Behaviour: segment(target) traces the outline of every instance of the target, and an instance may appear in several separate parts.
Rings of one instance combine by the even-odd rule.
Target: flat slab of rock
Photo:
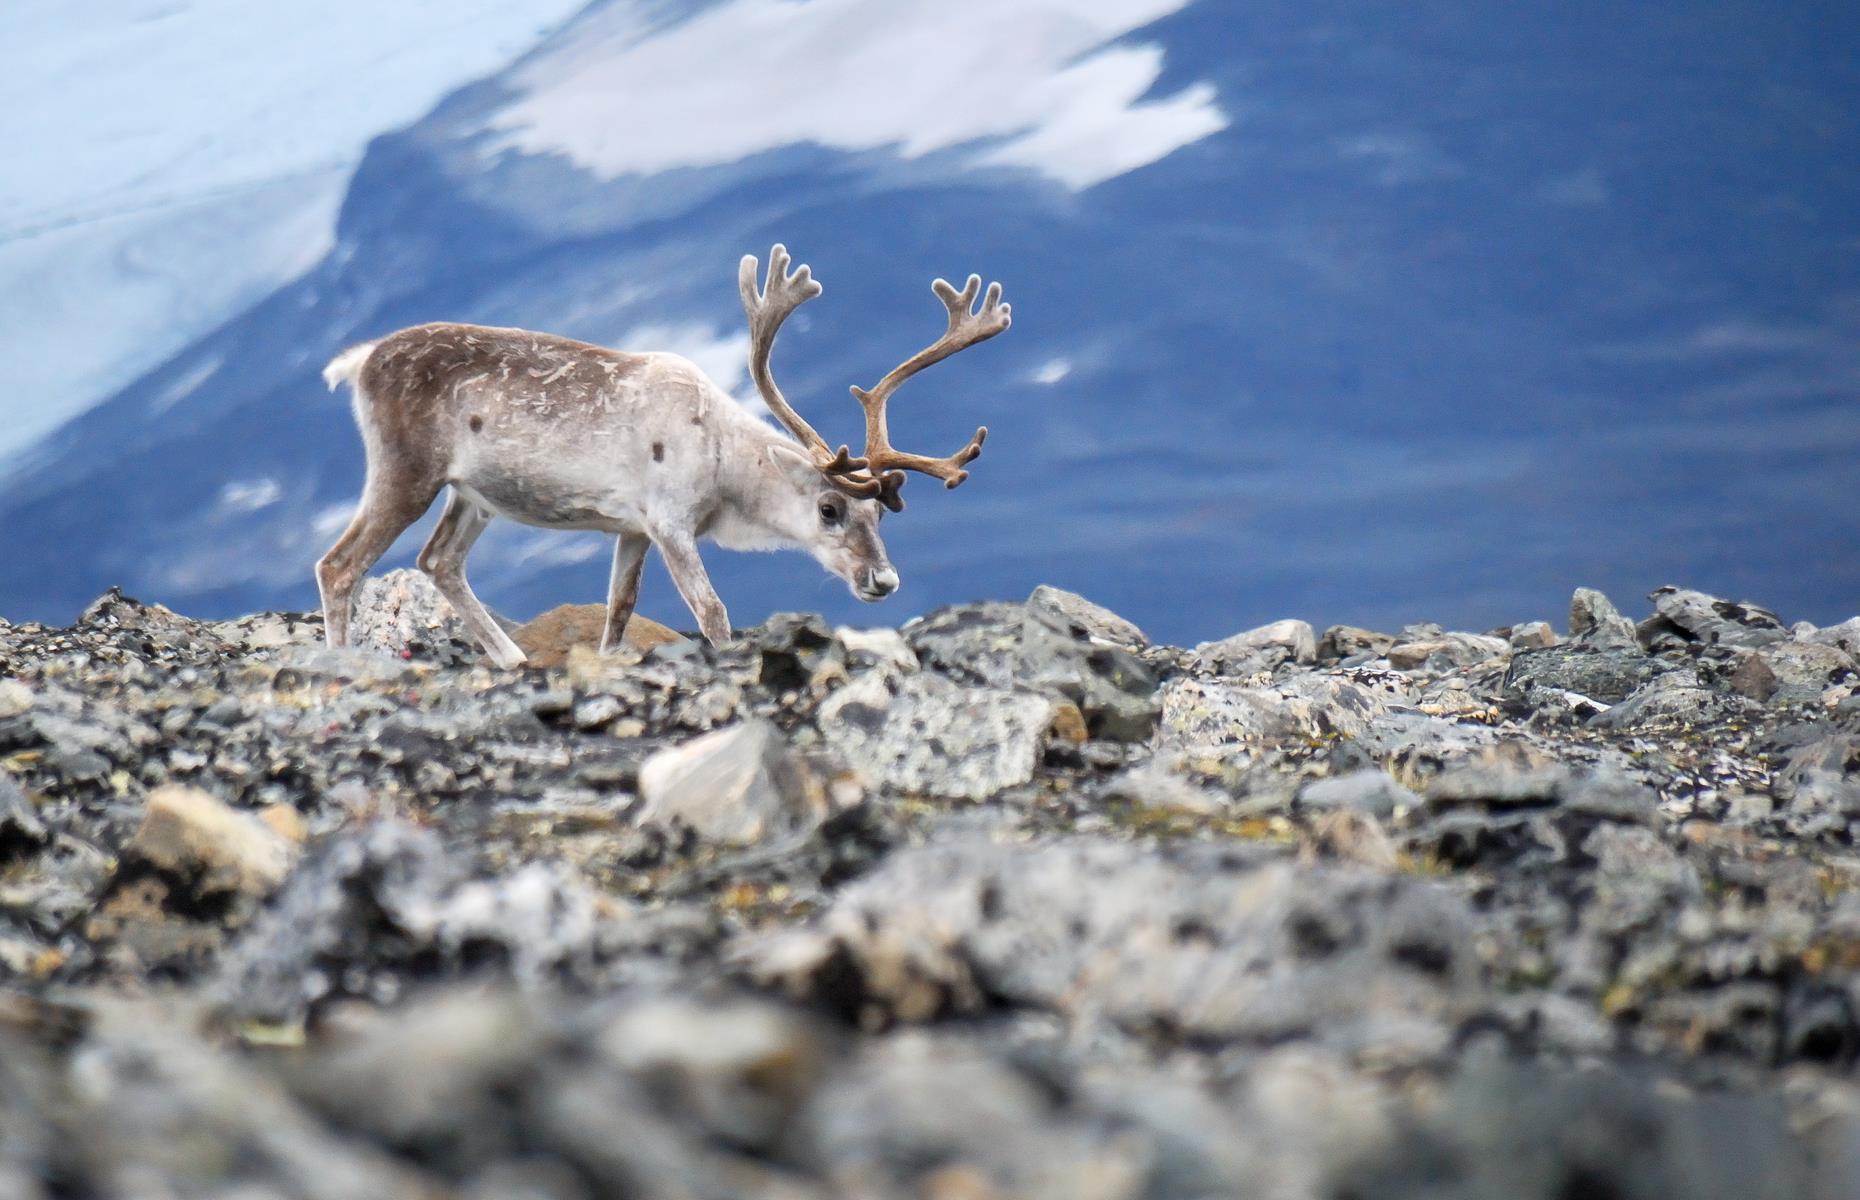
[[[1775,643],[1747,651],[1733,651],[1739,656],[1724,681],[1741,695],[1760,702],[1782,699],[1817,699],[1831,686],[1855,681],[1860,675],[1860,665],[1851,654],[1836,644],[1814,641],[1791,641]]]
[[[286,1023],[301,1021],[314,1006],[346,996],[398,995],[410,984],[494,950],[517,981],[533,985],[551,973],[591,959],[614,908],[565,863],[532,863],[505,874],[472,879],[461,856],[450,854],[433,830],[385,819],[343,832],[315,847],[222,959],[213,992],[240,1018]]]
[[[1512,627],[1509,634],[1509,644],[1515,649],[1537,649],[1556,645],[1560,640],[1549,624],[1543,621],[1529,621]]]

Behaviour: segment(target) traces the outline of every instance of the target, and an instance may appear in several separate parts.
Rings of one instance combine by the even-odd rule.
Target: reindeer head
[[[980,427],[963,449],[940,459],[896,451],[890,444],[886,413],[888,399],[905,380],[927,367],[1009,328],[1011,307],[1001,301],[1001,284],[990,284],[979,310],[974,309],[982,279],[972,274],[961,292],[939,277],[931,286],[948,311],[948,328],[939,339],[892,370],[871,389],[850,388],[865,413],[866,447],[857,457],[844,444],[836,451],[786,402],[773,378],[769,360],[778,328],[797,307],[823,292],[805,264],[788,273],[788,252],[779,243],[771,249],[766,286],[757,290],[758,259],[747,254],[739,266],[739,285],[750,324],[750,371],[769,409],[794,436],[797,444],[772,447],[769,456],[790,486],[766,502],[776,510],[759,515],[849,585],[858,598],[875,603],[900,586],[877,530],[883,511],[901,512],[906,470],[931,475],[953,490],[969,476],[965,466],[979,455],[988,430]]]

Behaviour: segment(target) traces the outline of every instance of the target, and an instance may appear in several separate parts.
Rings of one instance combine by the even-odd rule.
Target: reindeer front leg
[[[652,541],[657,545],[677,589],[694,615],[705,638],[714,646],[720,647],[731,641],[732,631],[727,612],[709,579],[698,553],[694,537],[689,532],[660,529],[653,534]]]

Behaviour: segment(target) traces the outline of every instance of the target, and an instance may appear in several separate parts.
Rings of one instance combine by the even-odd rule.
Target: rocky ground
[[[1836,1200],[1860,1196],[1860,695],[1860,620],[1821,630],[1686,590],[1662,588],[1638,624],[1586,589],[1573,597],[1567,635],[1539,622],[1483,633],[1273,625],[1192,649],[1152,646],[1132,625],[1065,592],[948,609],[898,630],[835,630],[806,615],[774,619],[721,653],[659,632],[605,660],[575,644],[588,613],[551,615],[549,667],[503,672],[481,666],[417,575],[370,582],[357,623],[367,649],[326,650],[317,618],[283,613],[203,623],[111,593],[66,630],[0,623],[0,1196],[33,1198],[496,1197],[1077,1198],[1179,1197]]]

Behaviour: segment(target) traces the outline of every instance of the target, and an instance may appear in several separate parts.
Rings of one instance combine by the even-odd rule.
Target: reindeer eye
[[[831,526],[837,525],[844,519],[844,507],[837,499],[828,498],[822,500],[819,505],[819,514],[824,525]]]

